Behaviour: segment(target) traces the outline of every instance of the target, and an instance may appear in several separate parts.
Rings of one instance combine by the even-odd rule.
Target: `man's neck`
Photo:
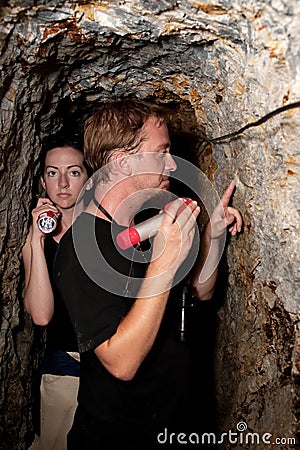
[[[99,192],[95,191],[94,195],[94,199],[90,202],[86,210],[89,213],[101,218],[105,220],[110,220],[110,215],[114,221],[120,225],[129,226],[131,222],[133,217],[137,210],[136,206],[130,202],[130,195],[127,195],[127,191],[121,192],[117,192],[116,190],[112,190],[104,195],[99,195]]]

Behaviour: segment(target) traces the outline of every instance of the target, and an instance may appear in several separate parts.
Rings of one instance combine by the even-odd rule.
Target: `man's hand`
[[[235,187],[235,183],[233,179],[230,184],[224,193],[219,203],[215,209],[210,219],[211,231],[211,239],[219,239],[225,232],[227,228],[233,237],[242,230],[242,219],[241,215],[238,210],[232,207],[228,206]]]
[[[163,273],[169,270],[174,274],[188,255],[194,239],[196,220],[199,214],[200,209],[196,201],[191,201],[187,206],[182,199],[177,199],[170,205],[166,211],[158,233],[155,237],[153,243],[152,261],[159,259],[160,272]],[[181,211],[179,215],[177,211]]]

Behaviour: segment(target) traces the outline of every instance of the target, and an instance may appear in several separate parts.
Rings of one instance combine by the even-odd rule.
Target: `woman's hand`
[[[32,211],[32,219],[33,223],[32,230],[32,237],[43,237],[46,235],[37,227],[37,222],[39,215],[43,213],[48,211],[52,211],[58,220],[61,214],[60,212],[50,199],[46,198],[39,198],[36,206]]]

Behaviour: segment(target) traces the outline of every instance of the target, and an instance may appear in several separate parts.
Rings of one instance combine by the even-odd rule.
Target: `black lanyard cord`
[[[94,196],[93,200],[98,209],[113,223],[116,223],[112,217],[108,212],[95,198]]]

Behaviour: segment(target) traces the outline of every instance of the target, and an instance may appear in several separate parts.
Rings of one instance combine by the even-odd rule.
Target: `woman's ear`
[[[46,185],[44,180],[42,176],[41,175],[40,180],[41,184],[44,190],[46,191]]]

